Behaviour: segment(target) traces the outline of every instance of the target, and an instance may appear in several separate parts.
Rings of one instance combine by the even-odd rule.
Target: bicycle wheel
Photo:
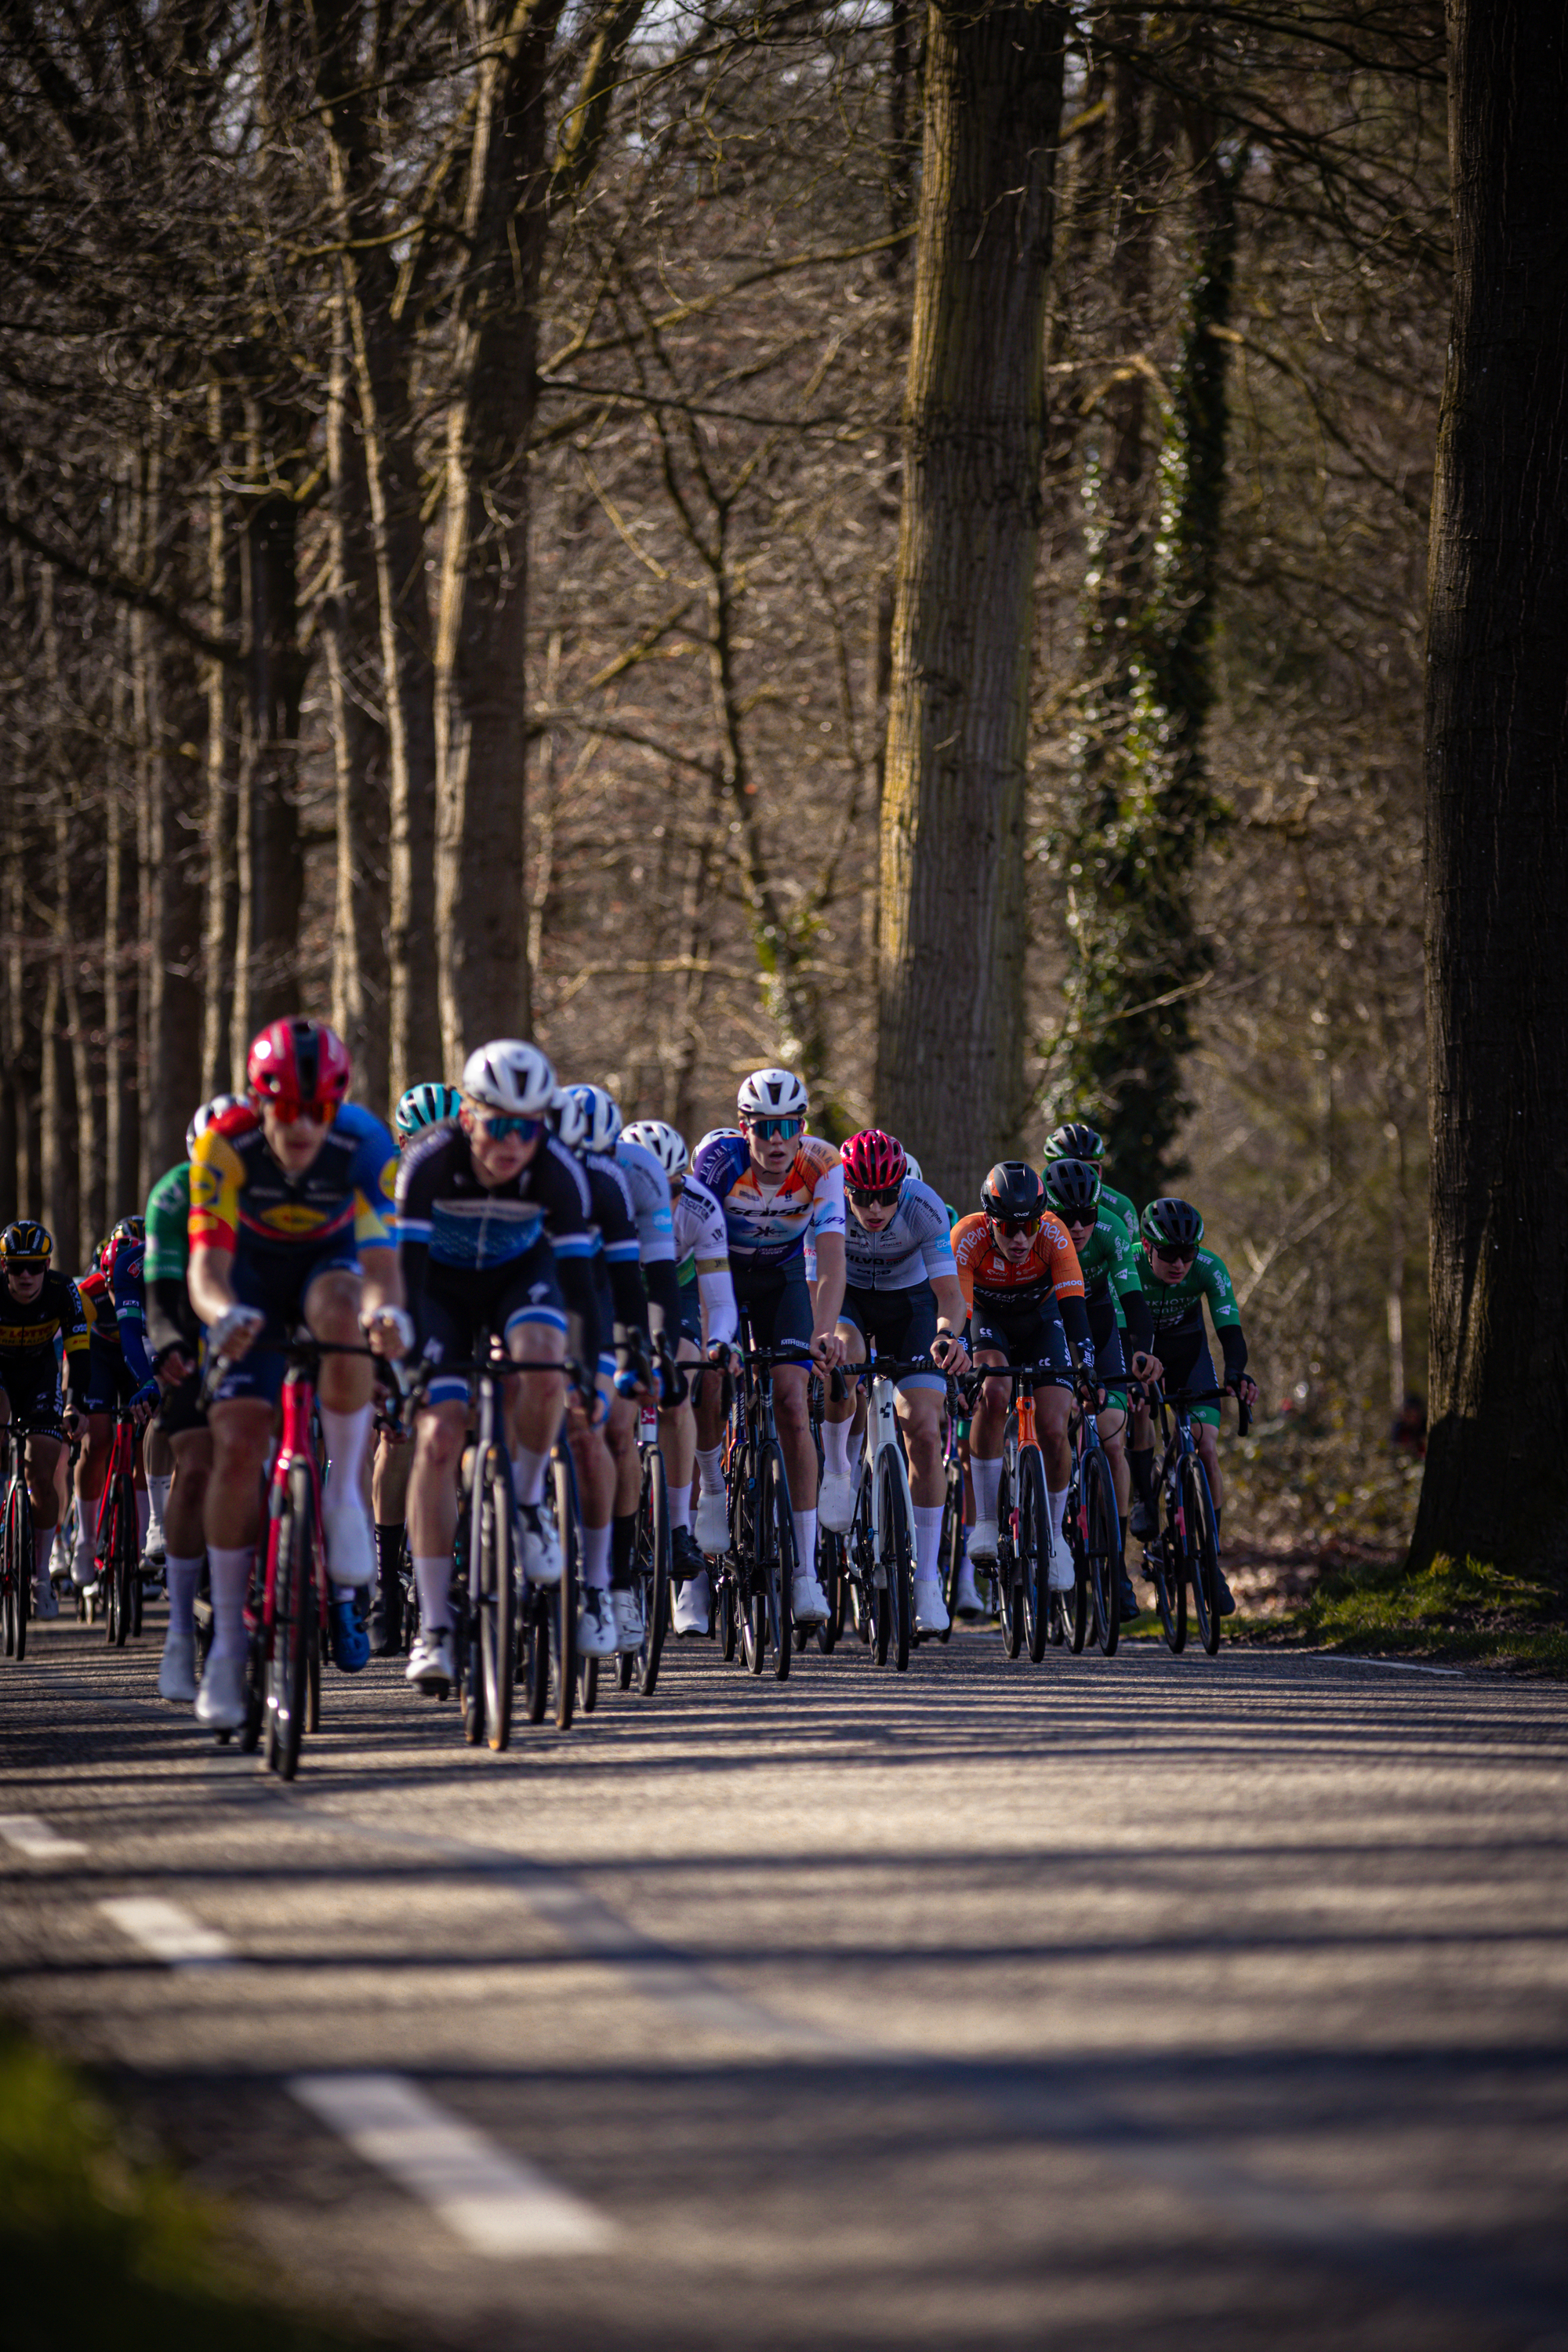
[[[118,1526],[113,1573],[118,1594],[118,1644],[122,1647],[128,1636],[136,1630],[140,1586],[137,1518],[133,1482],[128,1474],[117,1481]]]
[[[1023,1628],[1030,1663],[1039,1664],[1043,1658],[1055,1605],[1048,1583],[1049,1542],[1043,1472],[1038,1450],[1031,1445],[1019,1448],[1016,1459],[1016,1550]]]
[[[882,1581],[879,1591],[887,1595],[889,1646],[898,1672],[908,1671],[913,1617],[913,1563],[911,1536],[903,1487],[889,1449],[885,1449],[879,1462],[879,1567]]]
[[[656,1446],[650,1449],[645,1464],[639,1518],[637,1559],[643,1598],[644,1636],[640,1653],[632,1662],[643,1696],[652,1696],[656,1690],[669,1620],[671,1538],[669,1524],[668,1478],[662,1455]]]
[[[1017,1553],[1016,1500],[1016,1442],[1010,1440],[1005,1447],[997,1502],[997,1547],[996,1573],[1005,1654],[1011,1660],[1017,1658],[1023,1644],[1024,1619],[1020,1569]]]
[[[279,1504],[272,1618],[267,1654],[268,1763],[281,1780],[289,1780],[296,1775],[308,1705],[309,1654],[314,1625],[315,1580],[312,1496],[308,1465],[299,1461],[291,1470]]]
[[[948,1626],[936,1637],[944,1645],[950,1641],[952,1625],[957,1622],[955,1597],[963,1559],[963,1496],[962,1471],[955,1461],[949,1465],[939,1550],[941,1587],[948,1615]]]
[[[828,1604],[828,1615],[813,1629],[819,1652],[826,1656],[833,1653],[843,1626],[845,1601],[844,1547],[842,1535],[824,1530],[819,1541],[819,1575]]]
[[[6,1507],[4,1559],[0,1560],[0,1580],[4,1585],[5,1654],[20,1661],[25,1658],[27,1613],[26,1602],[33,1545],[29,1498],[22,1475],[18,1472],[13,1478]]]
[[[1203,1464],[1194,1454],[1183,1462],[1180,1490],[1197,1628],[1204,1650],[1211,1656],[1218,1652],[1222,1633],[1218,1589],[1219,1569],[1212,1501]]]
[[[580,1522],[574,1474],[569,1450],[563,1442],[558,1441],[552,1460],[552,1482],[556,1525],[562,1556],[562,1573],[552,1612],[555,1676],[555,1723],[562,1731],[572,1727],[576,1697],[576,1624],[581,1550]]]
[[[765,1637],[773,1650],[774,1676],[781,1681],[789,1677],[794,1652],[793,1588],[797,1567],[790,1496],[782,1454],[775,1443],[763,1451],[759,1466],[758,1552]]]
[[[1096,1643],[1104,1655],[1113,1655],[1118,1646],[1121,1618],[1121,1544],[1119,1515],[1109,1465],[1100,1448],[1091,1446],[1083,1458],[1080,1503],[1075,1537],[1081,1549],[1082,1563],[1093,1612]]]
[[[718,1571],[714,1591],[714,1627],[721,1656],[726,1663],[733,1662],[736,1653],[739,1617],[738,1598],[732,1577],[726,1569]]]
[[[1164,1637],[1173,1654],[1184,1649],[1187,1635],[1186,1574],[1184,1543],[1177,1512],[1169,1495],[1162,1495],[1165,1521],[1162,1538],[1149,1556],[1155,1570],[1156,1598]]]
[[[596,1655],[579,1653],[577,1662],[579,1684],[579,1702],[584,1714],[591,1713],[595,1709],[598,1693],[600,1661]]]
[[[499,1448],[491,1450],[485,1481],[481,1521],[481,1550],[478,1583],[474,1593],[475,1646],[479,1654],[482,1688],[482,1733],[492,1751],[502,1752],[510,1741],[513,1680],[515,1577],[512,1551],[513,1508],[509,1467]]]

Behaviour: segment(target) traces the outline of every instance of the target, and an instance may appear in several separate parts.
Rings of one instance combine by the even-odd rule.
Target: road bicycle
[[[897,1415],[897,1381],[912,1374],[935,1370],[929,1357],[902,1361],[877,1357],[864,1368],[851,1368],[849,1377],[868,1377],[869,1390],[863,1444],[862,1472],[853,1521],[844,1545],[846,1591],[839,1606],[852,1612],[862,1640],[879,1666],[892,1654],[899,1672],[907,1671],[911,1645],[919,1640],[914,1625],[914,1582],[913,1507],[902,1436]]]
[[[646,1696],[652,1696],[657,1686],[663,1648],[669,1623],[671,1542],[667,1473],[658,1444],[658,1407],[650,1402],[642,1409],[638,1434],[641,1476],[633,1558],[634,1572],[642,1605],[643,1640],[638,1652],[621,1652],[617,1661],[620,1688],[624,1691],[636,1687]]]
[[[113,1408],[110,1465],[99,1507],[94,1549],[99,1591],[104,1609],[107,1641],[110,1646],[122,1647],[130,1635],[141,1635],[142,1609],[139,1526],[133,1478],[138,1420],[126,1399],[120,1398]]]
[[[1023,1367],[980,1366],[962,1382],[966,1392],[976,1394],[984,1381],[1010,1381],[1014,1396],[1005,1424],[997,1508],[997,1555],[995,1575],[1005,1653],[1012,1660],[1026,1646],[1032,1664],[1042,1660],[1048,1635],[1048,1573],[1050,1534],[1044,1459],[1036,1427],[1034,1382],[1056,1378],[1056,1367],[1046,1363]]]
[[[1124,1570],[1121,1529],[1110,1460],[1100,1433],[1098,1417],[1103,1400],[1100,1382],[1080,1370],[1075,1377],[1075,1401],[1069,1425],[1071,1466],[1063,1528],[1074,1557],[1075,1584],[1072,1592],[1051,1594],[1052,1638],[1081,1654],[1091,1624],[1098,1647],[1108,1657],[1118,1648],[1121,1621],[1121,1581]]]
[[[32,1612],[35,1541],[31,1500],[25,1473],[26,1433],[9,1420],[0,1427],[0,1479],[5,1492],[4,1518],[0,1523],[0,1619],[5,1655],[21,1661],[25,1657],[27,1623]]]
[[[729,1407],[724,1437],[724,1465],[729,1512],[729,1543],[715,1569],[713,1628],[725,1659],[733,1659],[738,1646],[747,1671],[760,1675],[771,1648],[776,1679],[787,1679],[794,1648],[792,1596],[796,1560],[788,1480],[775,1427],[770,1372],[777,1364],[802,1366],[798,1351],[759,1350],[747,1345],[740,1349],[742,1377],[729,1376]]]
[[[1159,1423],[1162,1452],[1155,1481],[1160,1530],[1144,1549],[1145,1570],[1152,1575],[1163,1633],[1172,1653],[1181,1653],[1187,1640],[1187,1593],[1190,1588],[1200,1641],[1207,1654],[1216,1654],[1221,1640],[1221,1598],[1216,1521],[1207,1479],[1192,1429],[1191,1408],[1215,1399],[1215,1390],[1168,1392],[1157,1382],[1141,1383]],[[1251,1423],[1247,1405],[1238,1398],[1240,1433],[1245,1434]],[[1236,1393],[1233,1383],[1226,1382],[1224,1392]]]

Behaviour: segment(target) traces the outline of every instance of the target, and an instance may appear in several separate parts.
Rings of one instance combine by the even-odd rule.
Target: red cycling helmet
[[[300,1018],[273,1022],[252,1041],[247,1056],[247,1077],[252,1094],[273,1108],[287,1123],[305,1113],[328,1122],[346,1096],[352,1075],[351,1055],[341,1038],[326,1024]]]
[[[850,1137],[840,1149],[846,1183],[858,1191],[874,1192],[891,1188],[902,1182],[908,1168],[907,1155],[900,1142],[880,1129],[868,1129]]]

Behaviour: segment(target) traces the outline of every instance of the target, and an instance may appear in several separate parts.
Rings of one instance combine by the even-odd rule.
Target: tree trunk
[[[1555,1569],[1568,1561],[1568,1268],[1561,1193],[1568,1148],[1568,975],[1553,947],[1568,890],[1568,244],[1563,234],[1561,140],[1568,111],[1568,35],[1561,11],[1523,0],[1448,0],[1449,124],[1456,256],[1447,370],[1439,424],[1431,532],[1426,754],[1427,1003],[1431,1140],[1430,1436],[1412,1565],[1443,1555]]]
[[[299,642],[298,577],[298,507],[286,483],[279,480],[272,457],[277,439],[289,446],[301,436],[301,421],[271,413],[254,397],[246,404],[252,486],[242,540],[248,692],[238,817],[239,919],[233,1024],[236,1066],[243,1067],[245,1047],[257,1028],[298,1011],[298,950],[303,893],[303,859],[298,805],[300,715],[307,667]]]
[[[205,987],[201,1075],[202,1099],[233,1089],[231,1033],[238,920],[237,858],[237,783],[234,757],[237,736],[237,707],[231,676],[225,663],[212,660],[206,671],[205,857],[203,956]],[[213,471],[206,492],[206,565],[210,630],[216,635],[229,635],[239,626],[241,601],[237,563],[228,530],[220,462],[224,449],[221,393],[215,388],[210,399]]]
[[[468,1049],[493,1035],[527,1033],[531,1019],[529,978],[524,952],[525,635],[529,509],[526,453],[537,399],[537,291],[548,213],[544,161],[546,68],[563,0],[521,1],[501,21],[481,70],[465,225],[473,257],[461,293],[455,394],[448,414],[446,521],[437,638],[438,865],[437,924],[445,1066],[455,1074]]]
[[[883,1124],[919,1137],[928,1180],[952,1198],[967,1197],[988,1159],[1015,1140],[1023,1113],[1024,788],[1044,415],[1042,367],[1055,163],[1063,91],[1063,16],[1045,0],[972,11],[934,0],[928,14],[925,126],[911,346],[904,421],[904,467],[881,851],[877,1109]]]
[[[75,1089],[69,1040],[67,1034],[63,967],[66,943],[58,934],[49,956],[42,1016],[42,1062],[39,1113],[41,1216],[54,1239],[54,1264],[74,1275],[81,1265],[78,1158],[75,1148]]]

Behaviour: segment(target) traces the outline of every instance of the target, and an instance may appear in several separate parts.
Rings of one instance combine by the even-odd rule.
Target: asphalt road
[[[1568,1689],[1256,1652],[1008,1663],[984,1634],[921,1652],[902,1680],[852,1654],[803,1659],[783,1689],[685,1645],[654,1701],[615,1696],[569,1735],[522,1728],[506,1758],[466,1749],[453,1711],[414,1701],[389,1663],[327,1684],[324,1728],[286,1789],[155,1700],[156,1632],[124,1654],[68,1623],[32,1630],[27,1663],[0,1664],[0,1990],[56,2044],[108,2067],[199,2184],[233,2199],[265,2256],[343,2308],[426,2346],[918,2347],[1568,2347]]]

